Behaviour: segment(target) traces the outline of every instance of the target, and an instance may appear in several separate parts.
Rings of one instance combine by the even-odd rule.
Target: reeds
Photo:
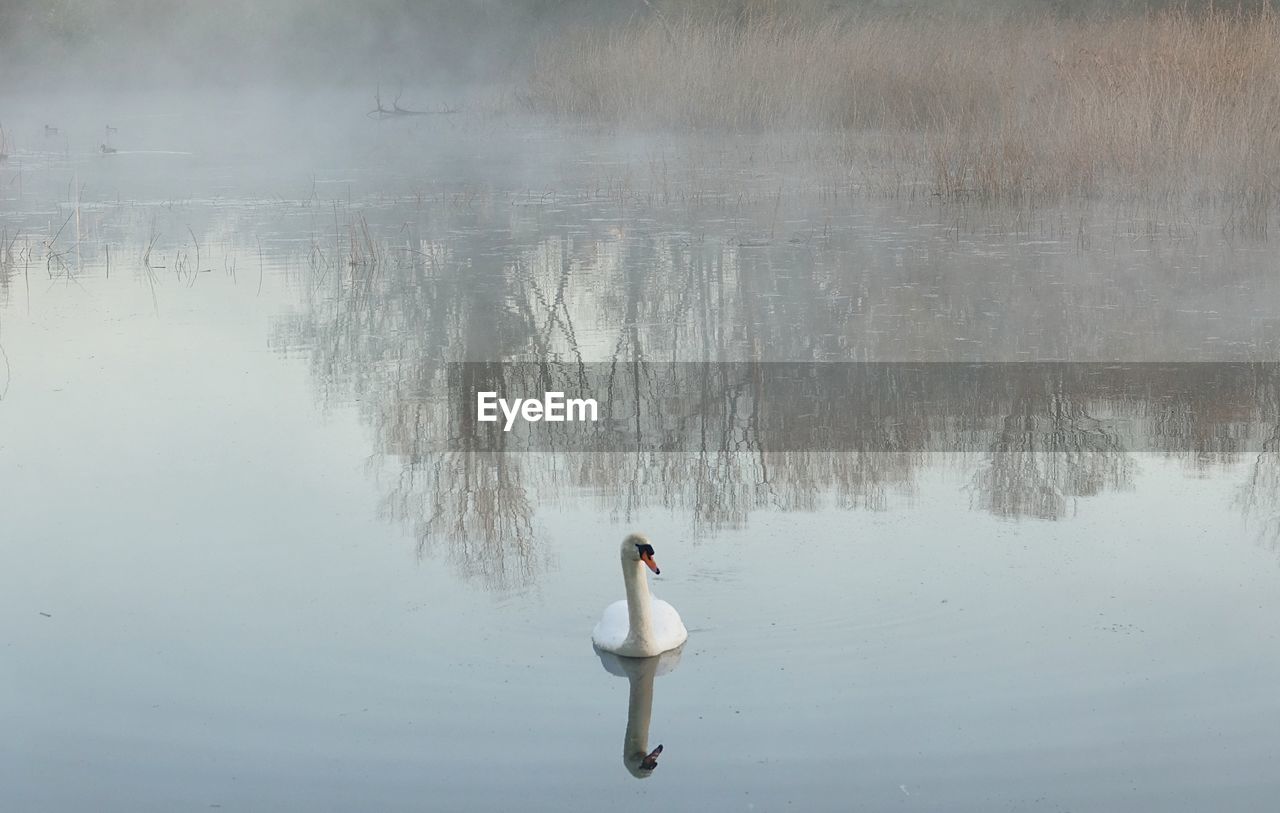
[[[938,197],[1010,202],[1109,193],[1147,200],[1187,195],[1233,207],[1232,220],[1265,222],[1280,189],[1280,16],[1264,8],[1254,12],[1174,11],[1138,17],[1075,21],[1044,17],[990,21],[921,16],[879,18],[777,16],[657,18],[618,29],[582,29],[543,44],[537,51],[524,99],[532,110],[555,115],[670,128],[743,130],[814,129],[853,133],[877,160],[910,164]]]

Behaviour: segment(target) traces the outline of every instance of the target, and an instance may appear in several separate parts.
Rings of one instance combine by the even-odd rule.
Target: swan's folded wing
[[[676,609],[666,601],[655,598],[652,601],[652,616],[651,623],[655,640],[664,650],[676,648],[687,639],[688,633]]]
[[[602,649],[613,651],[620,647],[626,639],[629,631],[629,620],[627,604],[625,600],[619,600],[609,605],[604,611],[592,634],[592,639],[595,644]]]

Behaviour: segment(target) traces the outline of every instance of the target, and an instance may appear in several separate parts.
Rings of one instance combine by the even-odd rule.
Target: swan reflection
[[[641,779],[648,778],[657,767],[657,761],[663,750],[663,745],[659,744],[651,750],[648,746],[649,729],[652,712],[655,677],[671,673],[678,666],[683,646],[652,657],[642,658],[623,657],[595,648],[603,666],[610,674],[628,679],[629,687],[627,720],[623,744],[623,763],[631,775]]]

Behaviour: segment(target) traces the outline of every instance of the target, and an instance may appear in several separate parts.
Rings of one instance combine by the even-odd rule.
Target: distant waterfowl
[[[679,647],[687,638],[688,633],[677,612],[670,604],[651,596],[644,568],[646,566],[656,574],[661,573],[654,559],[654,550],[647,538],[639,534],[631,534],[624,539],[621,548],[621,557],[626,595],[626,599],[615,602],[607,607],[592,634],[592,640],[599,649],[626,657],[648,657]]]
[[[101,144],[100,147],[102,154],[115,154],[119,151],[116,148],[110,147],[105,144]]]

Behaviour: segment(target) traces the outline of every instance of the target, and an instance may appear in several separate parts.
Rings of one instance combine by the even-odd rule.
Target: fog
[[[5,91],[31,86],[43,90],[92,89],[96,91],[162,86],[200,88],[286,85],[315,88],[401,84],[416,86],[462,82],[487,82],[512,76],[535,40],[569,21],[589,23],[621,13],[625,4],[535,0],[425,0],[373,0],[357,3],[316,0],[229,0],[212,4],[197,0],[11,0],[0,7],[0,63],[5,71]]]
[[[1060,16],[1138,13],[1167,6],[1191,7],[1211,5],[1153,0],[1106,3],[1089,0],[1003,0],[991,4],[968,0],[910,0],[902,4],[875,0],[804,0],[787,4],[771,0],[721,0],[712,4],[682,0],[368,0],[356,3],[332,0],[230,0],[212,3],[195,0],[9,0],[0,6],[0,65],[5,93],[22,88],[106,90],[161,86],[189,87],[275,85],[314,87],[393,85],[421,86],[448,83],[482,83],[519,79],[537,42],[576,27],[614,26],[656,18],[672,20],[687,15],[741,19],[753,15],[800,14],[815,18],[833,14],[999,16],[1049,13]]]

